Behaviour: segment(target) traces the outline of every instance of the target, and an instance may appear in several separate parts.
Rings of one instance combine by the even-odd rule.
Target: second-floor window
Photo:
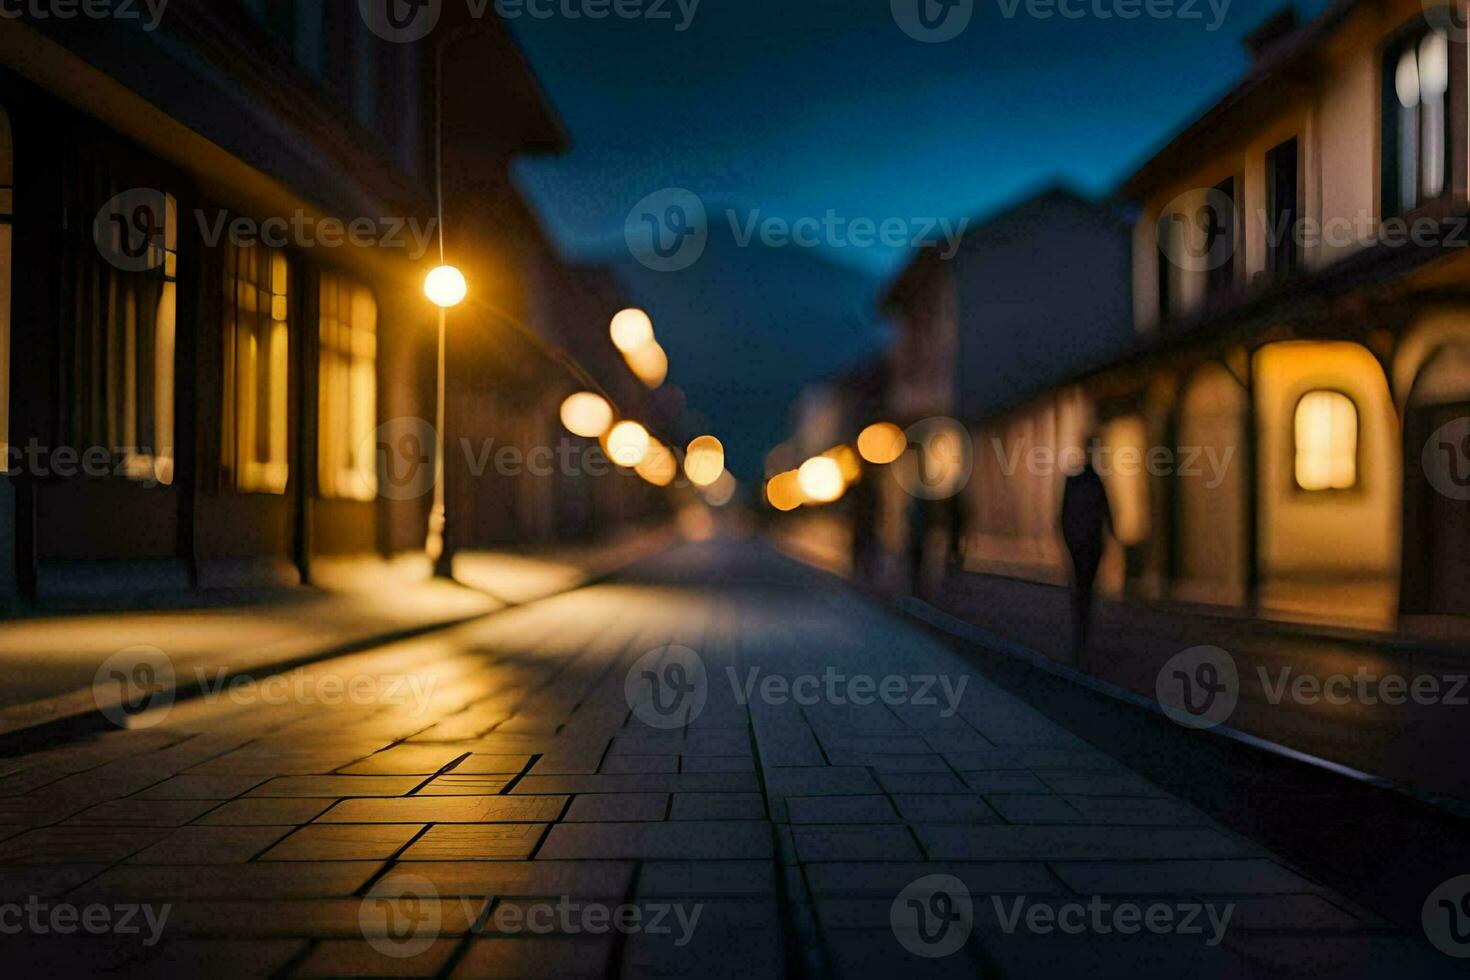
[[[1388,48],[1385,56],[1383,215],[1389,216],[1408,211],[1441,197],[1447,188],[1451,128],[1447,110],[1451,63],[1448,37],[1440,31],[1428,30],[1412,35]]]
[[[1236,225],[1236,181],[1232,176],[1215,186],[1201,214],[1203,239],[1202,246],[1207,265],[1205,287],[1207,299],[1229,292],[1235,279]]]
[[[1269,224],[1267,230],[1267,270],[1273,276],[1285,276],[1295,271],[1299,263],[1300,235],[1299,190],[1300,184],[1298,142],[1295,137],[1268,151],[1266,158],[1266,169]]]

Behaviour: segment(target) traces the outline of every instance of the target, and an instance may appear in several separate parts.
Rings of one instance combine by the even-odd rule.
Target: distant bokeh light
[[[685,474],[696,487],[709,487],[715,484],[725,472],[725,451],[722,443],[714,436],[701,436],[690,443],[687,449],[684,465]]]
[[[779,474],[769,480],[766,486],[767,499],[773,508],[785,512],[793,511],[802,505],[804,498],[800,485],[797,471],[791,470]]]
[[[635,468],[642,462],[650,447],[650,437],[647,431],[641,424],[631,421],[623,421],[612,427],[605,437],[605,449],[610,459],[617,465],[628,468]]]
[[[614,344],[625,356],[634,354],[654,342],[654,328],[650,318],[642,309],[624,309],[613,317],[610,327],[611,338]]]
[[[906,435],[898,426],[891,423],[883,422],[868,426],[859,436],[857,443],[858,451],[864,461],[876,465],[886,465],[898,460],[906,449],[907,441]]]
[[[805,462],[798,471],[798,483],[801,492],[807,500],[816,503],[831,503],[841,498],[846,489],[846,482],[843,478],[839,462],[829,457],[824,456],[811,459]]]
[[[603,396],[590,392],[579,392],[569,397],[562,403],[560,416],[564,426],[573,434],[588,438],[600,438],[612,426],[614,417],[612,408]]]
[[[657,342],[651,342],[636,351],[625,355],[630,368],[643,384],[652,390],[661,386],[667,378],[669,370],[669,362],[665,350]]]
[[[637,474],[650,484],[660,487],[666,487],[673,483],[678,474],[678,462],[672,450],[657,439],[649,437],[647,447],[642,459],[635,467]]]

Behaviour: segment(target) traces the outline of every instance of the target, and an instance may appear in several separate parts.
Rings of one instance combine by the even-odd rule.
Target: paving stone
[[[760,785],[754,773],[682,773],[678,774],[608,774],[547,776],[527,775],[511,790],[513,795],[609,793],[737,792],[759,792]]]
[[[770,861],[647,861],[642,864],[636,894],[641,898],[663,898],[763,896],[776,894],[775,866]]]
[[[588,860],[564,861],[539,859],[527,862],[425,862],[401,860],[369,890],[369,895],[390,895],[402,890],[404,881],[428,880],[441,897],[459,896],[540,897],[622,898],[631,887],[637,865],[633,862]]]
[[[1090,822],[1109,825],[1168,826],[1210,825],[1214,822],[1199,810],[1180,800],[1086,796],[1066,796],[1067,802]]]
[[[309,978],[347,977],[434,977],[441,973],[457,949],[460,941],[452,938],[442,938],[433,941],[428,947],[409,956],[388,955],[381,940],[376,944],[363,940],[329,940],[317,943],[306,958],[291,974],[296,977]]]
[[[1092,894],[1151,893],[1167,895],[1208,893],[1218,895],[1306,893],[1318,890],[1318,886],[1271,860],[1258,859],[1202,861],[1183,860],[1122,863],[1054,863],[1053,871],[1066,883],[1081,893]]]
[[[558,819],[565,808],[568,798],[564,796],[416,796],[396,799],[355,799],[343,800],[318,818],[317,823],[485,823],[496,822],[513,823],[546,822]]]
[[[531,764],[531,755],[473,753],[449,770],[455,776],[494,775],[498,774],[513,775],[521,773]]]
[[[994,975],[972,958],[973,954],[966,948],[942,959],[922,958],[910,952],[896,941],[892,928],[877,930],[850,930],[831,935],[828,944],[832,970],[839,980],[869,980],[874,977],[922,977],[937,980],[973,980]]]
[[[451,978],[493,978],[559,977],[571,980],[605,977],[612,961],[614,943],[613,936],[582,936],[512,937],[474,938],[451,974]]]
[[[617,822],[662,821],[668,815],[670,794],[583,794],[573,798],[570,808],[563,819],[568,822]]]
[[[677,773],[679,769],[679,757],[675,755],[626,755],[624,756],[610,756],[604,759],[598,771],[602,773],[622,774],[627,773]]]
[[[923,856],[908,829],[902,826],[842,825],[825,825],[821,826],[792,826],[792,834],[798,858],[804,863],[827,861],[857,861],[874,860],[895,861],[920,860]]]
[[[229,800],[241,795],[264,781],[265,777],[250,774],[234,775],[202,775],[191,773],[184,773],[170,778],[137,794],[135,798],[153,800]]]
[[[258,798],[325,798],[400,797],[412,792],[428,778],[417,776],[311,775],[307,776],[288,776],[272,779],[251,791],[248,796]]]
[[[188,823],[220,805],[216,800],[161,800],[121,799],[96,805],[64,821],[68,825],[123,827],[177,827]]]
[[[954,773],[896,773],[884,772],[878,773],[876,777],[883,790],[893,795],[908,794],[953,794],[971,792],[970,788]]]
[[[785,975],[785,952],[778,908],[774,901],[723,900],[705,904],[690,934],[685,936],[677,924],[669,934],[634,933],[626,938],[622,951],[621,975],[633,977],[677,976],[681,977],[724,978],[780,977]]]
[[[101,863],[88,864],[49,864],[20,867],[0,867],[0,898],[7,899],[35,896],[39,898],[50,898],[59,896],[105,870],[110,865]]]
[[[966,863],[835,862],[807,864],[804,869],[807,882],[813,896],[868,896],[892,901],[899,892],[918,879],[937,874],[953,875],[965,883],[973,895],[998,894],[1066,894],[1066,888],[1042,863],[1004,862]]]
[[[721,820],[763,820],[767,817],[764,799],[760,793],[674,793],[670,819],[690,821]]]
[[[174,831],[158,843],[129,858],[128,863],[174,865],[235,864],[249,861],[295,829],[287,826],[187,826]]]
[[[880,788],[866,769],[858,767],[820,767],[774,768],[766,769],[764,776],[768,794],[773,798],[834,796],[841,795],[872,795],[880,793]]]
[[[988,796],[994,794],[1016,795],[1021,794],[1055,795],[1050,787],[1034,773],[1023,771],[983,771],[963,773],[964,780],[971,791]]]
[[[437,825],[430,828],[403,853],[402,859],[410,861],[525,860],[533,854],[546,828],[545,824],[499,823],[491,825]]]
[[[1055,824],[1110,823],[1102,820],[1090,821],[1064,798],[1052,795],[986,795],[985,799],[1007,822],[1021,824]]]
[[[435,775],[466,754],[463,750],[455,747],[400,745],[369,756],[339,770],[345,774],[368,775]],[[336,795],[349,796],[345,793]]]
[[[970,826],[947,824],[921,824],[914,828],[929,857],[939,860],[1019,860],[1066,861],[1230,858],[1254,856],[1255,849],[1212,830],[1200,828],[1156,828],[1143,835],[1129,828],[1100,827],[994,826],[978,832]]]
[[[997,815],[983,800],[973,794],[906,794],[894,796],[894,802],[903,819],[911,823],[929,822],[938,823],[974,823],[978,824],[999,822]]]
[[[71,865],[118,862],[156,843],[167,835],[168,831],[161,828],[131,828],[55,827],[33,830],[0,843],[0,865],[60,864]]]
[[[222,804],[200,817],[196,823],[203,825],[268,826],[292,824],[297,825],[309,822],[330,807],[336,801],[326,799],[292,798],[271,799],[263,798],[246,798]]]
[[[752,756],[694,756],[684,755],[680,761],[680,771],[687,773],[755,773],[755,762]]]
[[[413,824],[334,825],[328,824],[313,824],[297,830],[261,856],[263,861],[321,861],[386,859],[392,857],[423,829],[423,825]]]
[[[900,817],[887,797],[880,795],[863,796],[791,797],[786,800],[788,819],[791,824],[846,824],[869,823],[900,823]]]
[[[1067,795],[1125,797],[1130,796],[1167,798],[1168,794],[1142,778],[1129,774],[1093,773],[1043,773],[1039,776],[1055,793]]]
[[[146,966],[147,975],[157,977],[181,977],[240,978],[256,978],[276,975],[301,955],[307,944],[301,940],[252,941],[219,940],[213,941],[165,940],[148,960]]]
[[[172,936],[273,938],[296,937],[357,940],[387,936],[397,924],[388,915],[401,895],[378,898],[339,897],[335,898],[236,900],[209,899],[175,903],[168,920],[168,934]],[[433,915],[438,932],[449,937],[466,935],[489,901],[486,897],[447,896],[436,899],[414,892],[415,909],[403,908],[399,911]],[[389,904],[380,909],[372,904],[380,900]]]
[[[684,756],[709,757],[752,757],[751,733],[747,728],[717,729],[710,730],[692,729],[688,731],[681,751]]]
[[[673,732],[634,737],[630,736],[622,736],[612,739],[607,751],[607,756],[643,756],[652,755],[677,756],[681,754],[684,744],[684,736],[679,732]]]
[[[770,826],[752,821],[724,822],[680,821],[660,823],[561,824],[552,828],[538,856],[547,859],[688,859],[769,858],[774,851]]]
[[[258,862],[236,865],[155,866],[123,865],[113,868],[82,886],[72,894],[79,899],[176,900],[193,899],[251,899],[342,897],[353,895],[382,868],[382,862]]]
[[[414,796],[479,796],[500,794],[508,785],[514,777],[499,775],[463,775],[451,773],[435,777],[414,792]]]

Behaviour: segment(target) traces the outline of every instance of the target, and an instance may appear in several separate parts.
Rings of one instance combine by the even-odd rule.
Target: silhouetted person
[[[852,526],[851,543],[851,555],[854,579],[862,583],[871,585],[876,583],[875,567],[878,548],[877,537],[879,518],[879,503],[872,475],[866,474],[851,486],[848,497]]]
[[[908,539],[907,543],[910,575],[910,591],[915,596],[922,596],[924,584],[924,566],[927,541],[932,522],[932,506],[930,501],[915,495],[910,501],[906,513],[906,520],[908,531]]]
[[[1107,534],[1111,528],[1111,514],[1106,489],[1089,456],[1081,471],[1065,480],[1061,519],[1062,533],[1071,558],[1073,573],[1073,644],[1080,664],[1086,649],[1090,633],[1095,583],[1104,552]]]

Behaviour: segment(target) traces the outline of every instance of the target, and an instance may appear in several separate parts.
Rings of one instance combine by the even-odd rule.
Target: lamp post
[[[445,540],[447,519],[445,495],[446,411],[447,364],[446,351],[448,310],[460,304],[467,295],[467,285],[463,274],[455,267],[445,264],[437,267],[429,273],[424,282],[424,294],[438,309],[438,336],[435,432],[436,436],[433,504],[429,515],[426,551],[435,567],[435,575],[448,578],[451,572]]]

